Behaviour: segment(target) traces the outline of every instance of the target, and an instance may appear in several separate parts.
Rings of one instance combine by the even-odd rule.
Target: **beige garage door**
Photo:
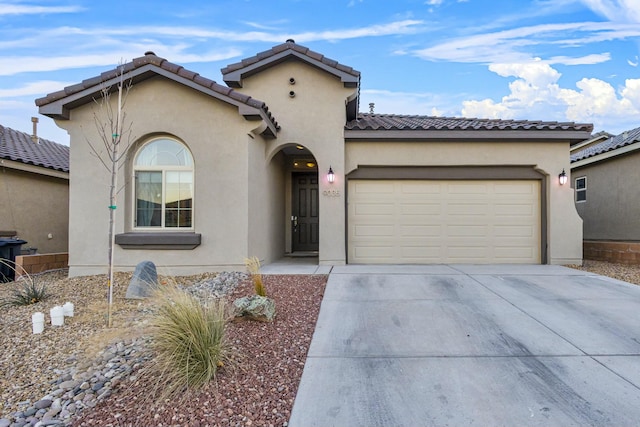
[[[540,263],[540,223],[540,181],[478,181],[350,180],[348,188],[348,263],[384,264],[393,263],[411,264],[450,263]]]

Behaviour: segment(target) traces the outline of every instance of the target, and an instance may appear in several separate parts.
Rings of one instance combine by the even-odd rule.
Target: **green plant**
[[[226,305],[224,300],[220,299],[203,304],[199,300],[174,286],[168,285],[160,288],[157,293],[156,311],[152,321],[152,347],[155,351],[155,359],[150,368],[156,383],[155,397],[160,401],[169,398],[180,397],[187,390],[199,389],[215,378],[217,370],[222,366],[233,367],[234,357],[233,350],[225,339]]]
[[[45,285],[38,286],[34,277],[31,276],[22,269],[22,278],[23,282],[21,287],[12,290],[11,295],[0,300],[0,307],[17,306],[25,306],[46,300],[49,296]],[[14,273],[18,273],[17,269],[19,266],[8,260],[0,259],[0,263],[14,271]]]
[[[245,264],[251,276],[252,281],[254,285],[254,290],[257,295],[265,297],[266,295],[266,290],[262,278],[260,271],[260,262],[258,258],[254,256],[245,260]]]
[[[44,284],[43,283],[40,287],[33,278],[29,277],[23,284],[21,288],[14,289],[9,297],[3,299],[0,303],[0,307],[15,306],[27,306],[47,299],[49,295]]]

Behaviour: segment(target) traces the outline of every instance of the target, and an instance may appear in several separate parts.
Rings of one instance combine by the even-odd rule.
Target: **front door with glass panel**
[[[318,251],[319,245],[319,198],[318,175],[315,173],[293,173],[292,176],[293,183],[292,187],[293,191],[292,200],[292,251],[297,252]]]

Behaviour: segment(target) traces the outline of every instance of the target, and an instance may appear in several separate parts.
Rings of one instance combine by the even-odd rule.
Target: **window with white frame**
[[[587,178],[586,176],[584,177],[580,177],[575,179],[575,186],[576,202],[586,202],[587,198]]]
[[[173,139],[167,138],[157,138],[146,143],[139,149],[134,160],[134,190],[135,210],[134,227],[138,229],[189,229],[193,227],[193,208],[194,182],[193,159],[187,147],[183,144]]]

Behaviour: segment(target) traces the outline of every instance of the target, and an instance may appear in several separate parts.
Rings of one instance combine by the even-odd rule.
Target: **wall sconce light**
[[[561,173],[559,175],[559,181],[560,185],[563,185],[567,183],[568,179],[567,174],[566,175],[564,168]]]
[[[330,167],[327,174],[327,178],[329,183],[333,183],[335,180],[335,175],[333,171],[331,165]]]

